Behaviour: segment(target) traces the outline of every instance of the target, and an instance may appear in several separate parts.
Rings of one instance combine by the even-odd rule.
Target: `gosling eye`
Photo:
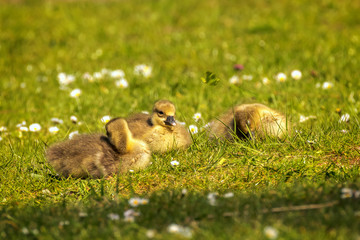
[[[158,115],[161,116],[165,115],[164,114],[164,112],[162,111],[158,111]]]

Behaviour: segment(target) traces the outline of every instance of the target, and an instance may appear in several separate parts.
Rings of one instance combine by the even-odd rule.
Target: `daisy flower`
[[[130,198],[128,202],[129,202],[129,203],[132,207],[136,207],[140,205],[141,203],[141,199],[136,197],[137,198]]]
[[[136,65],[134,69],[134,74],[137,75],[141,75],[145,77],[146,78],[150,77],[152,72],[152,67],[144,64],[139,64],[141,65]]]
[[[327,89],[331,89],[333,87],[333,83],[329,82],[324,82],[322,85],[322,89],[327,90]]]
[[[41,130],[41,128],[40,124],[36,123],[34,123],[29,126],[29,130],[32,132],[37,132]]]
[[[70,97],[74,98],[78,98],[81,94],[82,93],[80,89],[75,89],[71,91],[70,96]]]
[[[21,232],[25,235],[29,234],[30,233],[28,229],[25,227],[24,226],[21,230]]]
[[[50,133],[55,134],[59,132],[59,128],[55,126],[51,127],[48,128],[50,129],[48,129]]]
[[[143,205],[147,205],[149,202],[149,200],[145,198],[141,198],[140,200],[140,204]]]
[[[0,127],[0,132],[4,132],[7,131],[7,127],[3,126]]]
[[[167,229],[169,233],[179,233],[181,228],[182,228],[180,225],[176,224],[170,224]]]
[[[226,193],[222,196],[225,198],[230,198],[234,197],[234,193],[233,192],[230,192]]]
[[[79,212],[79,217],[87,217],[88,215],[88,213],[86,212]]]
[[[211,206],[216,206],[216,199],[217,193],[209,193],[207,197],[208,201]]]
[[[275,77],[278,82],[285,82],[287,78],[286,74],[283,73],[279,73],[275,76],[277,77]]]
[[[178,166],[179,164],[179,162],[175,160],[174,160],[169,163],[173,166]]]
[[[120,219],[120,216],[118,214],[114,213],[110,213],[107,215],[110,220],[116,221]]]
[[[195,113],[193,117],[193,118],[197,123],[201,118],[201,113]]]
[[[105,117],[104,115],[101,119],[102,122],[104,123],[108,123],[110,121],[111,117],[107,115]]]
[[[97,80],[102,79],[103,78],[103,74],[100,72],[97,72],[93,73],[93,78]]]
[[[190,125],[189,128],[190,132],[193,134],[199,133],[198,132],[198,127],[194,125]]]
[[[350,116],[347,112],[346,114],[343,114],[339,120],[339,123],[345,122],[349,122],[350,120]]]
[[[253,80],[253,76],[251,75],[243,75],[243,77],[242,78],[247,81],[249,81]]]
[[[268,226],[264,228],[264,232],[265,236],[269,239],[276,239],[278,236],[278,230],[270,226]]]
[[[291,73],[291,77],[295,80],[300,80],[302,76],[302,75],[301,71],[297,70],[293,70]]]
[[[56,124],[63,124],[63,120],[62,120],[58,118],[51,118],[51,122],[55,123]]]
[[[119,88],[127,88],[129,84],[128,83],[126,79],[123,78],[115,82],[115,85]]]
[[[77,123],[78,120],[76,116],[71,116],[70,119],[73,123]]]
[[[317,117],[312,115],[311,116],[307,116],[307,117],[303,115],[300,115],[300,119],[299,122],[301,123],[305,122],[309,120],[317,119]]]
[[[140,215],[140,213],[133,210],[134,209],[128,209],[130,210],[126,210],[124,213],[124,221],[127,222],[133,222],[135,221],[135,217]]]
[[[28,132],[29,131],[28,127],[24,126],[20,126],[22,127],[19,127],[19,130],[22,132]]]
[[[238,84],[240,83],[240,80],[238,76],[236,75],[232,76],[229,80],[229,83],[231,84],[235,84],[233,85]]]
[[[87,72],[83,74],[82,78],[85,80],[89,82],[94,82],[94,77],[89,73]]]
[[[150,238],[154,238],[156,234],[156,230],[152,229],[150,229],[146,231],[146,237]]]
[[[117,69],[119,70],[115,70],[110,72],[110,76],[113,78],[124,78],[125,76],[125,74],[123,70]]]
[[[63,86],[69,85],[71,83],[75,81],[75,76],[73,75],[68,75],[64,73],[59,73],[57,77],[58,77],[59,84]]]
[[[341,196],[339,196],[343,199],[347,198],[351,198],[353,193],[353,190],[349,188],[342,188],[341,191]]]
[[[3,139],[0,135],[0,141],[4,140]]]
[[[265,76],[262,80],[262,82],[264,85],[268,85],[270,82],[270,80],[266,77]]]

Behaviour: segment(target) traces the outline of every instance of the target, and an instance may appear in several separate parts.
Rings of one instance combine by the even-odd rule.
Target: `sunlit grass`
[[[360,190],[359,175],[360,144],[358,58],[360,49],[359,4],[352,1],[278,1],[274,2],[260,1],[145,1],[129,1],[9,1],[0,4],[0,155],[0,238],[8,239],[31,238],[115,238],[128,239],[153,237],[157,239],[181,238],[208,239],[268,239],[267,229],[275,229],[278,239],[354,239],[359,237],[359,198],[342,199],[341,189],[348,187],[356,191]],[[65,140],[75,133],[105,133],[104,126],[109,117],[124,117],[134,112],[151,111],[154,101],[162,98],[172,100],[177,108],[176,118],[193,131],[194,144],[187,150],[152,155],[152,164],[145,170],[100,180],[60,178],[46,161],[43,150],[51,144]],[[293,132],[285,141],[267,138],[263,141],[209,142],[202,127],[235,104],[259,102],[286,114],[291,121]],[[130,198],[150,199],[148,203],[137,207],[129,205]],[[208,71],[216,75],[213,82],[204,84]],[[209,192],[216,199],[209,203]],[[232,192],[234,197],[223,197]]]

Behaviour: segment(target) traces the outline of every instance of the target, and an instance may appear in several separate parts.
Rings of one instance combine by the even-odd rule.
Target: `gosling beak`
[[[164,122],[165,124],[171,126],[175,126],[176,124],[176,122],[174,116],[168,116],[166,120]]]

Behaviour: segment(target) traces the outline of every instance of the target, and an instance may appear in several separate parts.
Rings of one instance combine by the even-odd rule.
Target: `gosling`
[[[46,156],[49,162],[59,174],[65,177],[87,178],[86,177],[98,178],[110,176],[119,172],[122,173],[132,170],[137,170],[142,169],[150,164],[151,153],[146,143],[140,140],[134,139],[125,120],[120,118],[116,118],[108,122],[106,126],[107,137],[101,134],[83,135],[76,135],[71,139],[64,142],[53,145],[46,152]]]
[[[288,136],[290,130],[285,116],[277,111],[270,108],[262,104],[257,103],[253,104],[244,104],[236,106],[228,111],[217,119],[210,122],[208,130],[210,139],[221,139],[234,140],[235,138],[244,139],[263,139],[267,137],[270,137],[282,139]]]
[[[154,103],[152,114],[140,113],[132,115],[126,119],[130,130],[135,138],[138,138],[146,142],[152,152],[164,152],[176,149],[185,149],[191,145],[192,141],[190,134],[186,128],[175,121],[175,114],[176,110],[174,104],[167,100],[160,100]]]

